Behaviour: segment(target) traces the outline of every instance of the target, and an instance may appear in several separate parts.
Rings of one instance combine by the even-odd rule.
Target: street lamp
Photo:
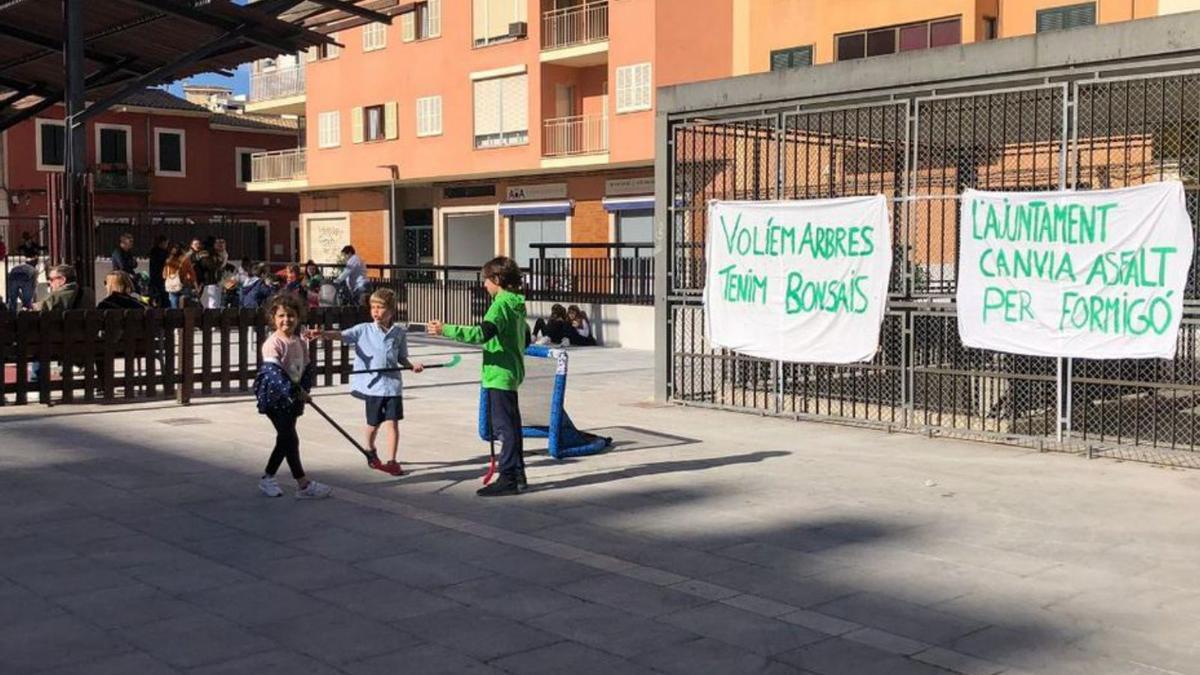
[[[393,265],[398,265],[402,264],[398,256],[398,240],[400,235],[398,231],[396,213],[396,183],[398,179],[399,169],[398,165],[394,164],[380,165],[377,168],[389,170],[390,176],[390,206],[389,211],[390,231],[389,235],[391,260]]]

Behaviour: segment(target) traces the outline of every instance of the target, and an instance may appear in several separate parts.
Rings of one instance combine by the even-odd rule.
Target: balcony
[[[574,67],[584,67],[606,63],[608,58],[609,39],[608,20],[608,0],[590,0],[577,5],[543,12],[542,29],[541,62]]]
[[[307,188],[306,148],[298,148],[288,150],[254,153],[251,157],[251,182],[246,184],[247,191],[274,191],[279,192],[296,191]]]
[[[250,81],[250,96],[246,106],[246,112],[268,114],[280,114],[303,115],[306,95],[305,68],[303,60],[299,63],[267,71],[252,73]]]
[[[542,153],[543,157],[542,168],[553,168],[607,163],[609,144],[607,115],[578,115],[544,120]]]
[[[122,193],[147,193],[151,191],[149,170],[135,170],[124,165],[112,165],[106,164],[92,167],[93,183],[96,192]]]

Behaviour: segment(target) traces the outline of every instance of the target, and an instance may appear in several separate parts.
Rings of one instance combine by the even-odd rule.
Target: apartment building
[[[986,0],[925,0],[921,2],[896,2],[884,0],[839,0],[835,2],[797,2],[793,0],[734,0],[733,38],[734,52],[733,75],[737,75],[896,54],[902,52],[1025,35],[1054,30],[1139,19],[1200,9],[1199,0]]]
[[[651,241],[655,87],[742,74],[790,68],[1145,17],[1200,8],[1200,0],[968,0],[799,2],[787,0],[428,0],[398,5],[392,25],[368,24],[337,33],[342,46],[255,63],[248,110],[298,115],[305,129],[302,147],[255,156],[251,190],[288,190],[301,194],[301,248],[306,256],[328,261],[348,241],[374,261],[474,265],[500,251],[525,264],[539,252],[530,243]],[[548,250],[547,255],[596,256],[597,250]]]
[[[502,251],[525,263],[535,254],[528,244],[542,242],[652,241],[654,90],[658,86],[730,75],[732,55],[731,14],[729,0],[428,0],[405,5],[390,25],[370,24],[337,33],[341,47],[254,64],[248,111],[303,114],[306,130],[304,147],[255,157],[252,190],[289,190],[300,193],[302,245],[306,256],[327,261],[346,243],[353,243],[370,261],[474,265]],[[395,230],[389,221],[393,166],[396,189]]]
[[[122,231],[135,232],[139,254],[149,249],[151,235],[163,233],[177,240],[209,235],[226,237],[233,255],[276,260],[293,260],[297,252],[298,200],[295,194],[250,193],[245,187],[250,178],[250,156],[261,151],[295,146],[296,126],[293,120],[215,112],[159,89],[147,89],[133,95],[87,124],[87,158],[94,188],[92,200],[97,229],[98,252],[106,256]],[[48,216],[48,175],[63,170],[65,137],[62,106],[55,106],[0,133],[0,232],[12,243],[26,230],[40,237]]]

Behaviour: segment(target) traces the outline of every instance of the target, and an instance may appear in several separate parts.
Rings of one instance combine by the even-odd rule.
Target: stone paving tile
[[[32,620],[11,626],[0,632],[0,673],[25,673],[82,663],[122,654],[133,650],[128,641],[69,615],[61,615],[38,620]]]
[[[436,612],[459,606],[455,602],[444,597],[420,590],[391,579],[374,579],[374,580],[334,587],[313,593],[317,597],[355,613],[382,621],[394,621]]]
[[[398,545],[395,541],[352,532],[344,529],[330,527],[312,533],[303,539],[295,540],[292,545],[302,550],[334,560],[346,562],[355,562],[393,555],[411,549]]]
[[[170,593],[187,593],[217,588],[227,585],[252,581],[252,577],[231,567],[217,563],[196,556],[190,559],[177,561],[167,564],[155,564],[129,568],[124,571],[137,580],[152,585]]]
[[[530,551],[512,551],[482,558],[472,563],[481,568],[547,587],[554,587],[603,574],[603,570],[586,565]]]
[[[908,656],[927,649],[930,645],[885,631],[867,627],[850,632],[840,636],[844,639],[868,645],[884,651],[903,656]]]
[[[396,675],[400,673],[410,673],[424,675],[499,675],[502,671],[455,651],[436,644],[423,644],[342,666],[343,670],[351,675]]]
[[[50,540],[59,542],[75,550],[80,546],[87,546],[98,541],[132,535],[138,532],[109,519],[92,516],[86,516],[68,520],[57,521],[46,524],[38,524],[36,530],[38,534]]]
[[[289,650],[307,655],[320,661],[338,666],[410,647],[420,642],[411,635],[379,620],[368,618],[337,609],[312,614],[300,614],[278,622],[256,626],[255,631],[272,639]]]
[[[831,637],[819,642],[781,654],[777,658],[804,670],[823,675],[844,675],[851,673],[858,675],[951,675],[951,672],[926,663],[922,663],[864,644],[837,637]]]
[[[466,605],[470,605],[497,614],[520,620],[528,619],[582,604],[580,600],[565,593],[494,573],[487,577],[466,582],[445,588],[439,591],[444,595]]]
[[[663,673],[674,675],[774,675],[801,675],[803,671],[744,649],[711,638],[703,638],[695,641],[678,644],[636,656],[634,660]]]
[[[117,568],[125,568],[152,565],[164,565],[195,560],[196,556],[190,551],[178,545],[163,541],[147,534],[137,533],[126,537],[121,537],[95,542],[89,545],[84,553],[89,559],[108,567]]]
[[[234,584],[215,589],[182,595],[182,599],[213,614],[245,626],[253,626],[281,621],[296,615],[328,611],[332,606],[310,596],[268,581],[256,580],[251,582]]]
[[[273,560],[258,560],[235,562],[230,564],[242,572],[305,592],[378,579],[376,575],[343,562],[335,561],[312,554],[303,554],[295,557]]]
[[[834,600],[815,607],[821,612],[836,617],[885,630],[902,636],[921,640],[933,644],[945,645],[957,638],[988,626],[983,622],[938,611],[878,594],[862,593]]]
[[[690,594],[616,574],[606,574],[559,586],[557,590],[579,598],[623,610],[639,616],[651,618],[708,603],[706,599]]]
[[[796,610],[796,611],[779,616],[780,620],[798,625],[833,636],[841,635],[862,628],[860,624],[839,619],[812,610]]]
[[[456,608],[397,622],[393,624],[402,630],[425,640],[448,648],[455,653],[464,654],[484,662],[562,641],[560,636],[524,625],[510,618],[502,617],[472,608]]]
[[[184,512],[179,512],[152,516],[129,521],[128,526],[162,540],[175,543],[192,542],[206,539],[233,535],[237,533],[234,529],[222,524]]]
[[[51,598],[91,590],[133,585],[135,581],[123,570],[114,570],[97,564],[93,561],[80,557],[37,563],[29,563],[19,568],[8,569],[3,572],[4,576],[42,596]]]
[[[652,621],[603,605],[586,603],[529,620],[529,625],[560,635],[568,639],[623,657],[630,657],[671,644],[695,640],[698,636],[694,633],[665,624]]]
[[[202,667],[189,671],[189,675],[337,675],[341,671],[310,656],[278,650],[233,659],[220,663]]]
[[[706,577],[707,581],[739,591],[756,595],[799,608],[807,608],[856,592],[854,587],[828,581],[818,576],[793,577],[783,572],[751,565],[747,565]]]
[[[20,586],[0,578],[0,634],[11,627],[18,627],[24,624],[51,618],[66,613],[62,607]]]
[[[913,659],[941,667],[950,671],[964,675],[996,675],[1002,672],[1009,672],[1005,666],[969,656],[968,655],[938,647],[932,647],[926,650],[913,655]]]
[[[461,563],[436,555],[418,551],[365,561],[356,564],[357,567],[417,588],[437,588],[489,576],[490,572],[474,565]]]
[[[85,662],[62,667],[47,671],[41,671],[40,675],[174,675],[184,672],[168,665],[142,652],[132,652],[117,656],[92,659]]]
[[[663,621],[700,635],[720,640],[749,650],[764,656],[772,656],[823,639],[825,635],[800,626],[765,617],[718,603],[695,607],[658,618]]]
[[[66,546],[37,535],[28,535],[23,532],[19,536],[0,538],[0,551],[5,552],[0,558],[0,575],[17,570],[28,569],[46,563],[76,558],[78,554]]]
[[[188,550],[202,557],[228,565],[232,565],[244,560],[273,560],[297,556],[305,552],[298,549],[242,533],[237,533],[231,535],[205,539],[201,541],[187,543],[182,545]]]
[[[516,675],[560,675],[567,672],[573,675],[610,675],[616,673],[623,675],[652,675],[655,671],[628,661],[612,654],[572,642],[562,642],[510,656],[491,662],[496,666]]]
[[[755,541],[738,544],[713,551],[714,553],[737,560],[783,571],[792,577],[810,576],[840,568],[840,564],[826,557],[768,543]]]
[[[186,615],[138,626],[122,628],[116,631],[122,637],[156,658],[176,667],[189,668],[226,661],[238,657],[274,649],[276,645],[270,640],[254,634],[222,618],[198,610]]]
[[[130,627],[188,615],[196,610],[196,606],[178,599],[151,586],[139,583],[134,585],[90,591],[59,597],[55,601],[73,614],[103,628]]]

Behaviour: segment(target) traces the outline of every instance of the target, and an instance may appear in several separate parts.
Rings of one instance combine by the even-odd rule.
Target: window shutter
[[[351,112],[352,120],[352,143],[362,143],[364,139],[363,118],[364,112],[362,107],[354,107]]]
[[[770,70],[775,71],[784,70],[790,68],[790,63],[789,52],[786,50],[771,51],[770,60]]]
[[[384,135],[386,140],[395,140],[398,136],[398,105],[396,101],[386,102],[384,109]]]
[[[441,33],[442,0],[428,0],[426,8],[428,20],[428,33],[424,37],[439,37]]]
[[[652,80],[651,75],[651,65],[647,63],[638,67],[637,72],[638,77],[637,84],[637,98],[635,102],[636,107],[643,109],[647,109],[651,107]]]
[[[428,98],[418,98],[416,101],[416,133],[418,137],[427,135],[428,123]]]
[[[407,42],[411,42],[416,39],[415,22],[416,11],[410,11],[401,15],[402,41]]]
[[[472,15],[472,26],[474,42],[479,44],[488,37],[487,32],[487,8],[488,0],[473,0]]]
[[[629,100],[630,80],[630,67],[619,67],[616,71],[616,83],[617,95],[616,108],[618,112],[626,111],[630,106]]]
[[[314,46],[305,50],[305,58],[306,62],[313,62],[317,60],[317,58],[319,47]]]
[[[499,80],[501,87],[502,123],[502,133],[528,131],[528,75],[523,74],[516,76],[506,77]]]
[[[498,80],[483,80],[474,82],[474,100],[475,136],[497,134],[501,133],[500,108],[500,88]]]
[[[331,59],[337,58],[340,54],[340,46],[333,44],[327,45],[326,58]],[[330,38],[336,41],[338,40],[338,34],[334,33],[329,35]]]
[[[442,122],[442,96],[430,97],[430,129],[429,133],[432,135],[439,135],[443,133]]]

